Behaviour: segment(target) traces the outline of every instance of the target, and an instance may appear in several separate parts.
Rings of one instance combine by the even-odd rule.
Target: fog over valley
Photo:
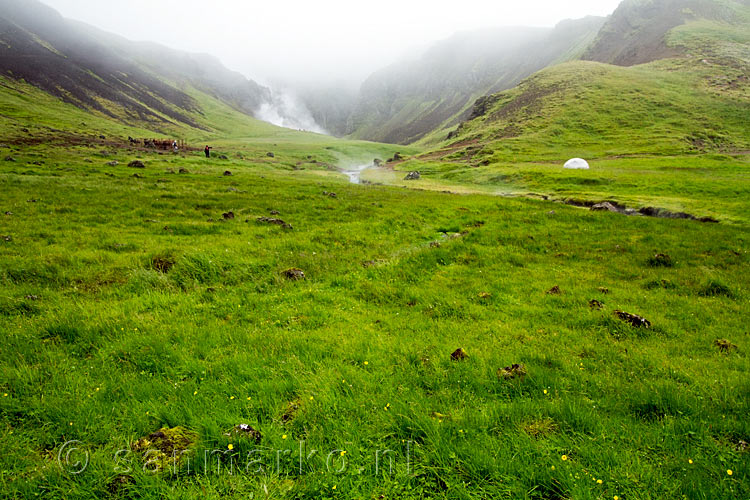
[[[258,117],[283,126],[314,131],[326,131],[339,135],[352,132],[350,120],[360,85],[375,72],[394,63],[413,61],[437,42],[458,33],[507,26],[554,27],[560,20],[610,15],[619,3],[615,0],[578,0],[564,3],[547,0],[533,0],[526,2],[493,2],[478,0],[463,2],[460,9],[452,2],[401,2],[386,0],[375,5],[339,0],[308,2],[298,0],[260,3],[219,0],[207,4],[196,0],[132,0],[128,2],[89,0],[44,0],[65,17],[84,22],[131,40],[157,42],[171,48],[194,53],[207,53],[219,58],[227,67],[273,90],[274,98],[266,102]]]

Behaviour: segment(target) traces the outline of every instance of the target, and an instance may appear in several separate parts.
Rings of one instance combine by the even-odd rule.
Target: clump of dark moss
[[[536,439],[546,437],[558,431],[559,425],[552,419],[548,417],[546,418],[536,419],[525,422],[522,426],[523,431],[530,436]]]
[[[664,267],[669,268],[674,267],[675,263],[671,256],[667,254],[662,253],[658,253],[648,259],[647,264],[651,267]]]
[[[152,269],[165,274],[169,272],[176,263],[176,258],[171,254],[166,253],[153,256],[150,263]]]
[[[198,438],[197,434],[181,426],[171,428],[165,427],[135,442],[132,447],[134,451],[141,454],[149,467],[156,472],[178,467],[195,444]]]
[[[720,282],[716,281],[711,281],[703,287],[702,287],[698,294],[705,297],[717,297],[722,296],[730,298],[734,298],[734,294],[730,288],[724,284]]]
[[[714,341],[714,345],[719,348],[720,352],[727,353],[733,350],[735,350],[739,347],[726,339],[718,339]]]
[[[285,423],[289,422],[294,419],[297,413],[301,407],[301,403],[299,399],[289,402],[284,412],[281,417],[281,422]]]
[[[462,348],[458,348],[452,353],[451,354],[451,360],[454,361],[463,361],[467,359],[468,359],[468,355],[464,349]]]
[[[502,368],[498,370],[497,374],[498,378],[501,378],[507,380],[518,378],[522,380],[528,374],[523,364],[513,364],[513,365]]]
[[[665,279],[658,280],[654,280],[647,282],[644,286],[645,289],[650,290],[659,289],[672,290],[677,288],[677,285],[669,280]]]

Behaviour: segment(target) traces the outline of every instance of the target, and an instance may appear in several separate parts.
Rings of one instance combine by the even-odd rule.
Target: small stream
[[[352,184],[361,184],[361,173],[365,170],[372,167],[372,164],[368,164],[364,165],[356,166],[352,167],[342,168],[341,172],[347,176]]]

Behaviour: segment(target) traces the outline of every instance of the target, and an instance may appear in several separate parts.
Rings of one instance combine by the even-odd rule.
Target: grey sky
[[[70,18],[80,20],[131,39],[155,41],[174,48],[216,55],[229,67],[261,82],[287,81],[318,82],[341,80],[359,82],[375,70],[458,31],[497,26],[553,26],[561,20],[589,15],[607,15],[613,12],[621,0],[493,0],[370,0],[363,2],[356,0],[209,0],[41,0]]]

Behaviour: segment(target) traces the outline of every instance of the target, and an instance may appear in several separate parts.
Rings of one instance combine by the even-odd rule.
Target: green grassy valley
[[[368,142],[277,127],[250,116],[259,86],[235,75],[212,81],[194,70],[189,56],[162,71],[128,41],[90,35],[144,72],[128,91],[90,95],[93,80],[115,78],[108,91],[129,80],[86,60],[64,74],[88,74],[80,86],[98,105],[56,94],[7,70],[0,72],[0,362],[0,496],[4,498],[534,499],[543,500],[750,499],[750,379],[748,311],[750,304],[750,86],[750,17],[746,1],[679,1],[679,19],[653,20],[650,1],[628,1],[607,20],[596,37],[587,31],[560,59],[511,88],[455,110],[407,145]],[[25,50],[62,47],[16,27]],[[178,152],[144,146],[149,138],[187,141]],[[420,120],[406,107],[378,133]],[[562,165],[573,156],[588,159],[591,170],[566,170]],[[590,207],[604,201],[636,211],[630,216]],[[344,172],[369,166],[354,185]],[[461,109],[464,122],[446,130]],[[664,217],[687,212],[697,220]],[[660,51],[669,57],[640,61]]]
[[[748,434],[747,333],[741,312],[748,306],[747,228],[595,213],[548,202],[355,186],[310,172],[286,173],[274,165],[149,155],[144,170],[87,163],[91,148],[77,147],[64,151],[30,148],[18,153],[19,164],[3,167],[3,222],[1,315],[6,347],[2,348],[3,492],[20,498],[42,490],[53,496],[241,496],[270,494],[273,498],[397,497],[662,498],[669,496],[740,498],[747,496],[748,464],[742,443]],[[189,428],[193,463],[154,473],[155,463],[135,452],[115,454],[161,428]],[[58,467],[61,446],[72,439],[91,456],[87,471],[74,475],[77,454]],[[244,422],[261,433],[262,454],[247,458],[256,440],[230,432]],[[652,328],[636,328],[612,315],[618,309],[646,316]],[[377,450],[393,450],[394,469],[374,471]],[[227,450],[197,471],[202,450]],[[507,379],[497,370],[522,363],[526,374]],[[299,441],[307,452],[321,450],[299,470]],[[280,217],[294,229],[257,221],[261,217]],[[294,267],[304,271],[305,279],[292,281],[283,274]],[[469,359],[452,362],[451,353],[462,347]],[[274,450],[291,450],[277,468]],[[326,456],[336,449],[335,468],[326,468]],[[725,353],[714,342],[726,338],[732,344]],[[180,165],[191,173],[166,173]]]

